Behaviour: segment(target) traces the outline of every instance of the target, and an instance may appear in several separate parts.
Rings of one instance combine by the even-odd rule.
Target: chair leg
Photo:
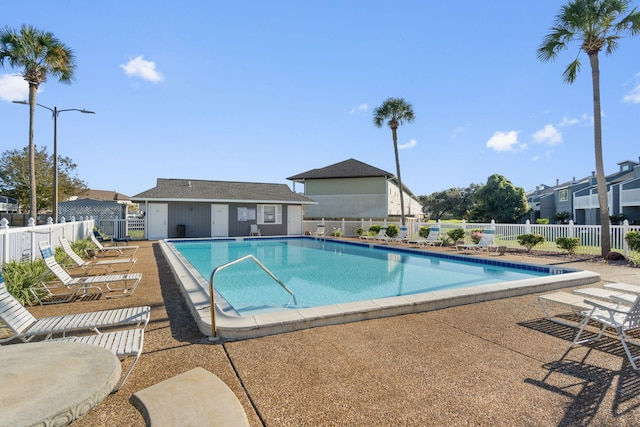
[[[635,362],[636,360],[640,359],[640,356],[634,357],[631,353],[627,343],[628,339],[628,337],[622,328],[618,327],[616,329],[618,333],[619,338],[623,346],[629,360],[634,370],[638,370],[638,367]]]
[[[591,319],[591,315],[595,309],[587,316],[585,316],[584,320],[580,323],[580,328],[572,343],[570,347],[595,341],[601,338],[606,328],[606,324],[602,324],[602,328],[601,328],[599,333],[596,337],[579,341],[579,339],[584,330],[587,325],[589,320]]]

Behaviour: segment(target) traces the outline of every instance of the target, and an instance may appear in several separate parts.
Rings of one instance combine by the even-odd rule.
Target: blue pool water
[[[448,289],[519,280],[556,273],[544,267],[485,261],[479,262],[466,262],[449,255],[439,255],[428,256],[416,251],[340,242],[317,240],[310,238],[290,238],[286,239],[248,239],[243,241],[225,240],[190,241],[171,241],[175,247],[200,274],[208,280],[214,268],[249,254],[253,255],[280,279],[295,295],[295,304],[290,295],[253,262],[248,260],[217,272],[215,279],[215,289],[231,306],[238,315],[246,315],[300,308],[321,306]]]

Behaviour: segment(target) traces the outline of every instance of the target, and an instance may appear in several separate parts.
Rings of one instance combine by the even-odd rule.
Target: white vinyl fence
[[[568,224],[532,224],[528,222],[524,224],[469,223],[429,222],[425,223],[412,219],[407,219],[406,224],[409,236],[416,235],[422,226],[430,227],[439,224],[441,230],[439,234],[445,234],[450,230],[458,228],[464,229],[467,243],[471,243],[470,235],[472,230],[481,229],[496,229],[495,245],[522,249],[517,240],[517,236],[523,234],[541,234],[545,239],[544,243],[536,246],[531,250],[561,252],[555,242],[558,237],[576,237],[580,239],[580,244],[575,253],[599,255],[601,251],[601,227],[597,225],[577,225],[572,222]],[[372,225],[378,225],[382,227],[392,224],[400,228],[400,222],[390,222],[383,220],[362,219],[357,221],[337,220],[324,220],[304,221],[303,233],[313,235],[318,224],[325,224],[325,234],[329,235],[340,230],[343,236],[350,237],[356,236],[358,228],[362,228],[367,232]],[[640,225],[629,225],[626,220],[622,225],[610,225],[611,249],[627,256],[629,251],[625,236],[628,232],[634,230],[640,232]]]
[[[36,225],[31,218],[28,227],[9,227],[7,219],[0,219],[0,263],[3,264],[10,261],[17,260],[35,260],[39,255],[38,245],[42,241],[49,241],[54,248],[59,246],[59,237],[63,236],[72,241],[85,238],[92,232],[94,225],[94,219],[81,219],[77,221],[73,218],[68,222],[62,222],[58,224],[53,224],[51,217],[46,225]]]

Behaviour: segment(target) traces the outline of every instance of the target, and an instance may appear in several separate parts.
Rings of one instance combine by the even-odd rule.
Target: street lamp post
[[[61,112],[72,111],[77,111],[86,114],[95,114],[95,112],[83,109],[57,109],[57,107],[51,108],[38,103],[35,104],[52,112],[52,116],[54,123],[53,151],[54,165],[53,190],[53,222],[58,224],[58,166],[57,143],[57,117]],[[26,101],[13,101],[13,103],[27,105],[30,103]]]

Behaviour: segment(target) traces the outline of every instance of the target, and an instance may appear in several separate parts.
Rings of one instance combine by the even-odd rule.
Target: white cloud
[[[512,131],[506,132],[498,131],[487,141],[486,146],[496,151],[514,151],[516,148],[521,147],[523,148],[527,146],[521,146],[518,141],[518,131]]]
[[[580,121],[579,119],[575,118],[571,118],[571,119],[565,116],[564,116],[560,122],[558,123],[557,124],[558,127],[571,126],[578,124]]]
[[[582,116],[582,121],[583,121],[590,125],[594,123],[594,118],[586,113],[583,113]],[[604,113],[602,112],[601,111],[601,116],[604,117]]]
[[[21,75],[5,74],[0,75],[0,98],[9,102],[17,100],[20,101],[27,99],[29,90],[28,84]]]
[[[458,135],[464,132],[465,130],[466,129],[462,126],[457,127],[459,128],[454,129],[454,130],[451,135],[451,139],[456,139]]]
[[[623,101],[623,102],[627,103],[631,103],[635,104],[640,103],[640,84],[638,84],[628,93],[624,96]]]
[[[398,145],[398,149],[409,149],[414,147],[417,145],[417,141],[415,139],[411,139],[411,140],[404,144],[400,144]]]
[[[155,62],[145,60],[142,55],[139,56],[120,66],[128,76],[136,76],[153,83],[157,83],[163,80],[165,78],[157,71]]]
[[[544,128],[536,132],[532,135],[534,143],[549,145],[555,145],[563,142],[562,135],[552,124],[547,124]]]
[[[357,112],[367,112],[368,110],[368,103],[365,103],[361,104],[356,107],[352,108],[349,114],[353,114]]]

